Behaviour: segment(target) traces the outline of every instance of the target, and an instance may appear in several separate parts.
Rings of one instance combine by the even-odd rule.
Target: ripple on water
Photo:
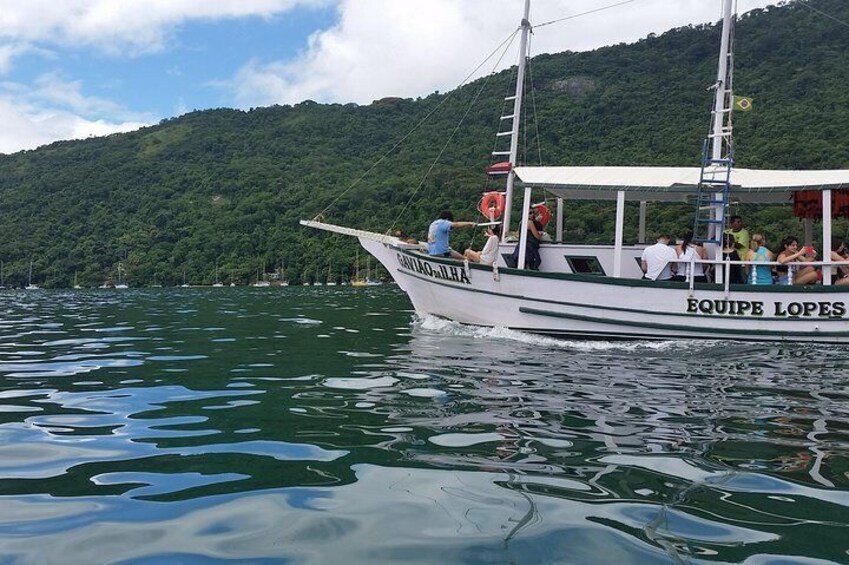
[[[439,398],[444,397],[448,394],[446,392],[441,390],[430,388],[410,388],[403,391],[404,394],[414,397],[425,398]]]
[[[672,562],[845,562],[849,480],[846,475],[849,384],[846,348],[717,342],[606,342],[564,341],[500,329],[471,328],[433,319],[413,320],[405,297],[388,292],[359,293],[310,289],[265,293],[194,290],[181,292],[44,294],[38,298],[4,294],[0,341],[0,481],[3,485],[0,545],[11,562],[56,563],[70,555],[81,562],[241,561],[454,563],[515,562],[667,563]]]
[[[364,378],[328,378],[324,380],[324,385],[330,388],[346,389],[351,390],[362,390],[376,388],[390,387],[399,382],[397,378],[388,377]]]
[[[450,433],[432,436],[428,439],[431,443],[442,446],[449,447],[467,447],[492,442],[500,442],[507,438],[503,435],[498,433]]]

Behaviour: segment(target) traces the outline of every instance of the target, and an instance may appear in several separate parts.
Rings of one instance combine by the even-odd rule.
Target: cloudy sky
[[[416,97],[453,89],[517,28],[523,4],[521,0],[0,0],[0,153],[10,153],[65,139],[77,139],[136,129],[192,110],[222,107],[246,108],[276,104],[292,104],[305,100],[365,104],[386,96]],[[532,6],[531,23],[538,26],[532,38],[532,53],[587,50],[610,44],[632,41],[690,23],[716,22],[720,17],[720,0],[537,0]],[[740,13],[773,4],[778,0],[738,0]],[[617,6],[585,15],[578,15],[610,5]],[[482,67],[478,74],[494,70],[491,64]],[[558,24],[538,25],[566,18]]]

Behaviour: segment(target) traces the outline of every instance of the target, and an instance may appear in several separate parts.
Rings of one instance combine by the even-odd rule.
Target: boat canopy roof
[[[694,167],[515,167],[515,173],[524,185],[543,188],[559,197],[575,200],[615,200],[619,190],[624,191],[628,200],[663,202],[684,202],[695,197],[702,169]],[[731,198],[740,202],[755,203],[790,203],[794,191],[812,191],[849,189],[849,169],[800,171],[796,170],[759,170],[736,168],[731,170]]]

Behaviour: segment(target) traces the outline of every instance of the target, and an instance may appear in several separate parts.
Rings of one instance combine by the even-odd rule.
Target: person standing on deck
[[[438,219],[431,223],[428,232],[427,248],[429,256],[448,257],[459,260],[464,260],[464,255],[457,252],[450,248],[449,241],[450,230],[453,228],[472,228],[476,226],[476,222],[454,222],[452,211],[444,210],[439,215]]]
[[[729,227],[723,233],[733,235],[735,242],[735,246],[738,252],[742,256],[749,250],[750,244],[750,233],[745,229],[741,216],[737,215],[732,215],[729,220]]]
[[[655,244],[648,247],[643,251],[641,258],[641,267],[644,273],[643,279],[655,281],[667,281],[672,279],[674,273],[677,272],[677,264],[678,256],[674,248],[669,246],[670,236],[662,233],[658,237]]]

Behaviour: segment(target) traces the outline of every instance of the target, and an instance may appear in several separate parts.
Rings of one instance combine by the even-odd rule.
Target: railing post
[[[556,226],[555,241],[562,243],[563,241],[564,215],[564,202],[563,198],[557,198]]]
[[[625,196],[625,192],[621,190],[617,192],[615,228],[614,255],[613,278],[621,278],[622,247],[624,228],[624,218]]]
[[[688,266],[688,272],[687,277],[689,284],[689,294],[691,297],[694,292],[694,274],[695,254],[695,250],[690,259]]]
[[[824,190],[822,196],[822,212],[823,216],[822,224],[823,236],[822,253],[821,260],[831,262],[832,238],[832,216],[831,212],[832,204],[832,190]],[[824,266],[822,272],[822,284],[829,287],[832,283],[832,268]]]

